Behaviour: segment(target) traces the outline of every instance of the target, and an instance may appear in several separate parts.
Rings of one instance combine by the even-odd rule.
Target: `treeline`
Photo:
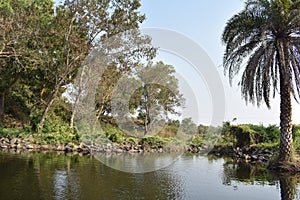
[[[228,122],[223,122],[222,126],[216,126],[218,127],[211,126],[199,125],[197,134],[191,139],[190,143],[195,146],[198,146],[210,144],[227,147],[240,147],[255,146],[265,148],[273,148],[278,149],[280,141],[280,128],[276,125],[269,125],[269,126],[249,124],[232,124]],[[300,125],[293,125],[292,131],[293,139],[293,145],[296,152],[300,151]]]
[[[101,123],[116,125],[110,102],[112,98],[112,93],[120,78],[137,81],[140,85],[130,98],[130,107],[127,116],[132,118],[146,132],[152,121],[151,113],[155,112],[149,108],[159,106],[163,108],[155,111],[158,116],[163,110],[165,115],[172,114],[178,114],[175,107],[183,104],[183,99],[178,89],[178,81],[175,77],[175,71],[173,66],[167,65],[162,62],[154,63],[150,61],[156,56],[156,50],[151,44],[151,38],[140,34],[137,30],[140,24],[145,20],[145,16],[139,12],[140,0],[109,0],[105,1],[89,0],[66,0],[62,3],[56,4],[51,0],[0,0],[0,127],[22,127],[27,130],[53,134],[60,133],[73,132],[75,111],[74,101],[70,100],[71,93],[77,93],[75,83],[76,78],[82,69],[82,64],[91,51],[96,48],[103,48],[109,38],[118,38],[114,51],[120,52],[106,63],[105,70],[101,75],[97,88],[95,103],[96,116]],[[153,76],[158,75],[164,86],[157,84],[151,84],[149,73]],[[67,91],[71,88],[71,92]]]

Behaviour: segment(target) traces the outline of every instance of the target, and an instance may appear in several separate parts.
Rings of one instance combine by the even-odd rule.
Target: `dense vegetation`
[[[150,38],[140,34],[137,28],[145,20],[145,16],[139,12],[140,2],[136,0],[114,0],[100,1],[92,0],[86,1],[82,0],[72,1],[66,0],[58,4],[51,0],[8,0],[0,0],[0,132],[1,136],[14,137],[12,136],[25,137],[32,134],[37,141],[43,143],[53,143],[78,142],[82,139],[76,126],[75,116],[80,110],[79,96],[85,93],[78,82],[78,76],[85,76],[86,71],[85,59],[97,50],[107,53],[108,60],[96,86],[96,92],[94,104],[96,112],[94,117],[98,120],[103,129],[103,135],[113,142],[120,142],[127,138],[126,133],[121,131],[122,122],[116,120],[116,117],[133,120],[144,136],[151,131],[153,123],[166,124],[170,115],[180,115],[175,108],[182,105],[184,101],[179,91],[174,67],[160,62],[154,64],[151,60],[156,56],[156,49],[152,47]],[[139,85],[128,100],[129,109],[122,113],[122,107],[115,114],[111,105],[115,97],[123,100],[123,96],[115,96],[114,92],[120,94],[129,89],[126,83],[132,81]],[[170,136],[174,135],[176,131],[168,131],[169,125],[161,133]],[[114,46],[104,47],[110,41],[114,41]],[[121,85],[120,92],[115,92],[117,85]],[[125,80],[125,84],[119,83]],[[120,117],[120,113],[125,115]]]
[[[94,117],[102,128],[101,137],[118,144],[123,143],[147,144],[151,146],[162,146],[168,144],[188,144],[196,146],[213,145],[237,147],[251,145],[262,147],[280,148],[280,161],[292,161],[293,150],[300,151],[299,126],[291,126],[291,96],[299,97],[299,87],[299,1],[255,0],[247,0],[245,9],[230,19],[225,28],[222,39],[226,46],[224,61],[225,70],[229,72],[230,81],[242,69],[241,64],[246,63],[241,82],[243,96],[247,101],[259,103],[263,100],[270,107],[270,94],[277,92],[278,84],[281,100],[281,121],[280,128],[274,125],[268,126],[246,124],[242,125],[232,125],[226,121],[221,127],[197,125],[189,117],[181,121],[172,119],[174,115],[181,115],[177,108],[185,103],[180,91],[173,66],[161,62],[153,63],[157,51],[151,44],[151,38],[140,34],[138,30],[140,24],[145,20],[145,16],[139,12],[140,0],[108,0],[100,2],[96,0],[67,0],[55,5],[53,0],[0,0],[0,135],[7,137],[27,137],[31,134],[38,143],[65,143],[70,142],[79,143],[83,139],[77,128],[82,124],[76,124],[75,117],[80,111],[79,99],[86,94],[81,78],[89,74],[86,58],[93,58],[95,52],[102,53],[109,59],[95,63],[105,65],[97,83],[94,103],[96,112]],[[130,96],[118,96],[131,89],[127,83],[135,83],[135,89]],[[134,122],[135,128],[129,131],[125,130],[128,121]],[[124,104],[119,100],[114,104],[114,98],[129,101]],[[111,46],[105,46],[112,37]],[[117,109],[118,113],[113,112]]]

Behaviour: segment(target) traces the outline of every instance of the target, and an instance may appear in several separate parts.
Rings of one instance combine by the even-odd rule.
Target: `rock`
[[[26,149],[34,149],[34,146],[33,146],[29,144],[27,146],[26,144]]]
[[[31,143],[35,142],[35,140],[31,134],[30,136],[26,138],[26,142],[27,141]]]
[[[131,153],[138,153],[138,151],[133,149],[132,149],[128,152]]]
[[[73,152],[73,150],[70,146],[66,146],[64,150],[67,154],[68,153]]]
[[[104,151],[107,153],[111,153],[112,151],[112,149],[108,148],[104,148]]]
[[[81,142],[79,145],[79,147],[83,149],[84,147],[85,149],[85,144]]]
[[[266,149],[262,152],[265,154],[272,154],[272,152],[268,149]]]
[[[50,150],[49,145],[41,145],[41,149],[44,150],[49,150],[49,148]]]
[[[140,149],[139,148],[138,153],[142,153],[143,151],[144,150]]]
[[[56,151],[64,151],[65,150],[65,146],[62,144],[58,144],[56,147]]]
[[[3,141],[4,143],[9,144],[10,142],[8,138],[4,138]]]
[[[106,146],[106,148],[111,148],[112,146],[112,144],[111,143],[107,143]]]
[[[78,148],[74,151],[80,152],[78,153],[85,151],[80,147],[78,145]]]
[[[14,138],[13,137],[10,141],[10,144],[13,145],[18,143],[18,139]]]
[[[171,150],[171,148],[169,147],[163,147],[163,151],[166,152],[170,152]]]
[[[77,149],[80,147],[78,145],[74,145],[72,149],[73,149],[73,152],[77,152]]]
[[[252,157],[250,155],[246,154],[242,156],[244,157],[243,158],[246,160],[250,160]]]
[[[123,153],[123,150],[119,148],[117,150],[116,148],[116,153]]]
[[[0,144],[0,148],[5,149],[9,148],[8,147],[8,146],[4,144]]]
[[[20,143],[18,143],[15,148],[18,149],[22,149],[23,148],[23,144],[22,146]]]
[[[258,160],[258,156],[256,155],[251,155],[251,159],[254,160]]]

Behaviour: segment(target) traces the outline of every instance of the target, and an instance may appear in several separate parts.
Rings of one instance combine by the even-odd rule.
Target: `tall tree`
[[[113,123],[111,105],[111,101],[115,99],[114,91],[122,78],[133,74],[135,68],[140,65],[141,62],[151,60],[156,54],[156,49],[152,46],[150,37],[146,35],[141,35],[138,30],[129,30],[106,39],[96,48],[90,53],[85,62],[87,64],[80,73],[81,73],[82,77],[78,77],[77,82],[74,84],[77,88],[75,96],[76,101],[73,105],[73,110],[71,120],[73,119],[75,112],[83,110],[80,109],[81,103],[86,102],[85,97],[95,92],[95,101],[96,107],[95,105],[97,119],[101,122],[108,123]],[[92,87],[86,87],[89,83]]]
[[[270,107],[270,96],[273,92],[274,97],[279,85],[280,101],[280,148],[279,161],[286,163],[293,159],[292,150],[292,111],[291,96],[293,95],[295,99],[299,99],[300,91],[300,14],[300,0],[248,0],[244,10],[232,17],[227,23],[222,36],[222,40],[226,46],[223,63],[225,71],[229,72],[230,81],[239,71],[243,70],[241,82],[241,92],[246,101],[255,102],[259,105],[262,100]]]
[[[192,119],[191,117],[187,118],[184,118],[181,123],[181,126],[180,127],[182,131],[186,134],[194,135],[198,133],[198,128],[196,123],[195,125],[195,123]]]
[[[56,37],[52,37],[51,40],[52,50],[49,57],[53,60],[51,69],[51,73],[49,77],[54,82],[51,93],[49,96],[40,121],[40,126],[43,126],[45,119],[50,108],[62,87],[63,86],[72,83],[76,73],[84,59],[92,49],[106,39],[124,31],[138,28],[139,24],[145,19],[144,15],[140,14],[138,10],[140,6],[139,0],[104,0],[100,1],[96,0],[65,0],[63,4],[58,6],[56,10],[56,16],[53,22],[53,26],[49,32],[56,34]]]
[[[159,121],[160,119],[169,118],[169,115],[179,115],[178,108],[183,105],[184,101],[183,97],[179,90],[178,80],[175,76],[175,70],[173,66],[165,64],[161,61],[153,65],[154,64],[150,64],[137,70],[135,78],[140,82],[140,86],[132,96],[130,100],[130,109],[132,114],[137,115],[137,119],[142,121],[142,124],[144,128],[144,134],[146,135],[151,127],[151,123],[155,120]]]
[[[37,66],[41,64],[43,60],[40,54],[41,43],[40,42],[44,32],[44,26],[53,18],[54,14],[52,7],[54,3],[50,0],[37,0],[39,1],[30,0],[26,1],[22,0],[0,0],[0,124],[3,118],[4,110],[5,95],[7,95],[12,87],[19,81],[27,77]]]

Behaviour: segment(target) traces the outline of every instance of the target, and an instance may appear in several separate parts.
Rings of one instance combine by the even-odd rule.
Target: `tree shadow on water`
[[[300,182],[300,175],[288,175],[290,174],[279,175],[274,172],[269,170],[265,167],[261,165],[252,165],[248,163],[240,162],[242,163],[231,161],[226,161],[223,166],[223,172],[222,181],[224,185],[233,186],[234,189],[238,189],[240,183],[249,185],[274,186],[280,191],[281,200],[292,200],[299,199],[300,197],[297,193],[297,186]]]

